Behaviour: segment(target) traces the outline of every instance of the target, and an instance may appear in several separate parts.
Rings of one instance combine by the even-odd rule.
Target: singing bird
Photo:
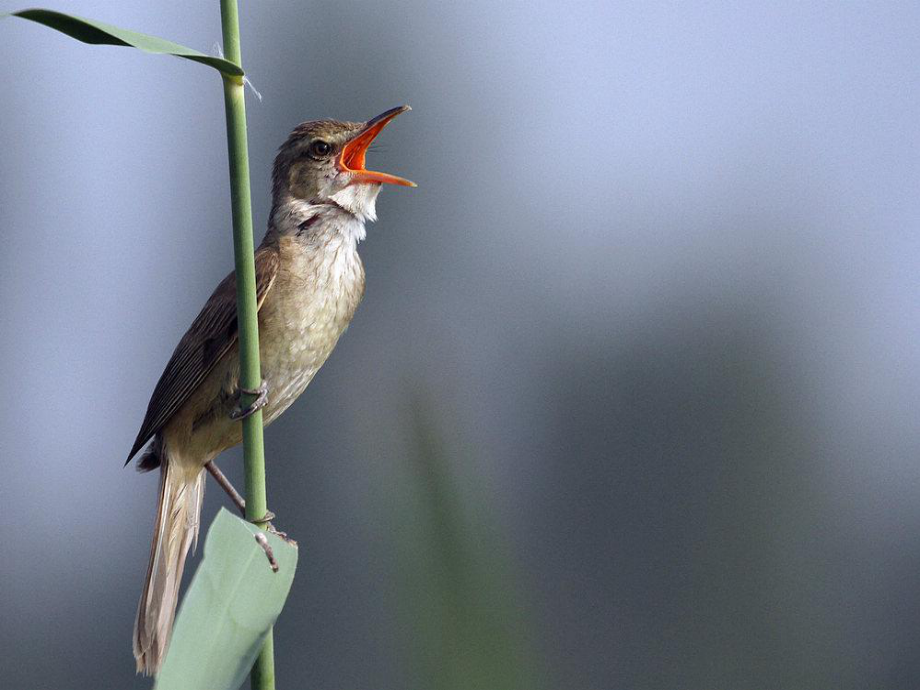
[[[383,184],[416,186],[406,179],[365,169],[365,157],[369,144],[394,117],[410,108],[403,105],[363,123],[323,120],[300,123],[281,147],[273,167],[273,203],[266,234],[255,254],[261,369],[264,380],[258,391],[240,391],[235,276],[232,272],[219,284],[176,348],[156,386],[128,461],[153,439],[137,466],[142,472],[160,468],[159,498],[149,564],[136,618],[133,643],[138,672],[156,674],[167,652],[187,552],[197,539],[205,481],[204,466],[223,451],[242,442],[241,419],[261,407],[265,426],[285,411],[304,390],[327,359],[350,322],[365,292],[365,272],[356,247],[366,236],[365,222],[376,220],[376,199]],[[240,405],[240,392],[259,394],[255,402],[245,408]]]

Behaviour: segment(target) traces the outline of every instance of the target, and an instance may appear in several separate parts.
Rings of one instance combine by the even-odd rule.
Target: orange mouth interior
[[[343,148],[339,161],[342,170],[353,174],[355,183],[376,183],[393,184],[412,187],[417,186],[414,182],[386,173],[366,169],[366,153],[369,146],[388,123],[399,114],[409,109],[406,105],[400,108],[395,108],[369,121],[363,130],[348,142]]]

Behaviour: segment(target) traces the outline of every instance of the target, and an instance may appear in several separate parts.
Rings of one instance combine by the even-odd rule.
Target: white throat
[[[350,185],[329,197],[347,211],[352,214],[363,224],[367,221],[376,222],[376,200],[382,185],[378,183],[361,183]]]
[[[321,231],[336,234],[353,246],[366,239],[365,221],[376,221],[375,201],[380,188],[380,184],[359,184],[345,188],[329,198],[334,203],[318,203],[312,204],[304,200],[290,198],[275,208],[273,223],[279,229],[289,228],[288,233],[300,235],[305,224],[312,228],[311,220],[324,222]]]

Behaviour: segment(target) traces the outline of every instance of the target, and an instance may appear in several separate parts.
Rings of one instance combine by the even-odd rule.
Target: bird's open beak
[[[387,173],[367,170],[365,166],[365,156],[368,148],[379,133],[389,122],[402,112],[412,109],[408,106],[401,106],[387,111],[368,121],[362,130],[346,143],[339,159],[339,166],[345,172],[352,173],[354,182],[363,183],[386,183],[414,187],[418,186],[413,182]]]

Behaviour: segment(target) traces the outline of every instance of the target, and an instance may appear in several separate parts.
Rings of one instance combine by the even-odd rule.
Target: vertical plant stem
[[[258,334],[256,287],[244,88],[242,78],[223,76],[231,187],[231,199],[236,277],[241,387],[253,390],[260,386],[261,381]],[[243,441],[245,472],[246,518],[251,521],[263,519],[267,512],[262,415],[261,409],[243,420]],[[226,59],[242,67],[237,0],[220,0],[223,42]],[[270,630],[251,672],[251,689],[256,690],[275,690],[272,630]],[[240,404],[247,405],[254,401],[254,396],[244,396]]]
[[[255,271],[244,91],[242,78],[223,76],[231,184],[231,197],[238,311],[238,323],[242,387],[253,390],[260,386],[261,380],[259,353]],[[261,520],[267,511],[265,483],[262,412],[258,411],[243,420],[246,503],[246,518],[252,520]],[[236,0],[221,0],[223,30],[226,58],[241,65]],[[251,403],[256,396],[244,396],[243,405]]]

